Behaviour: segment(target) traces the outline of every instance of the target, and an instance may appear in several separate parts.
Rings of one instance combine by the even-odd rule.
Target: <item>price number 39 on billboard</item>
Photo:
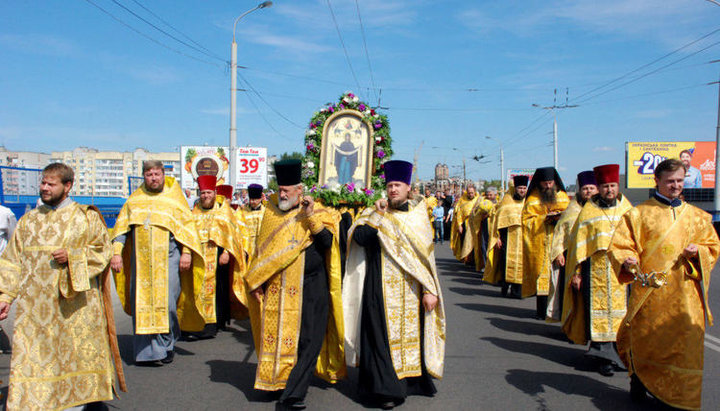
[[[253,174],[257,172],[259,168],[260,164],[258,159],[254,158],[253,159],[241,158],[240,163],[239,172],[242,174],[249,174],[247,173]]]
[[[642,175],[652,175],[654,172],[656,166],[667,158],[663,156],[649,152],[645,152],[642,156],[640,160],[633,161],[633,165],[638,167],[637,172]]]

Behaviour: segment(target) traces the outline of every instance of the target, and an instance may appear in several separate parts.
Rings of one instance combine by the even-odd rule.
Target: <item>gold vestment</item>
[[[199,293],[199,304],[200,312],[205,322],[210,324],[216,322],[216,276],[218,256],[218,247],[222,248],[232,256],[230,263],[230,283],[232,287],[234,298],[243,308],[231,303],[233,318],[241,319],[247,316],[247,296],[243,276],[246,271],[245,258],[245,253],[242,247],[242,239],[248,235],[243,231],[245,227],[238,222],[228,201],[218,201],[212,209],[206,210],[202,208],[199,202],[194,206],[193,215],[201,244],[204,252],[205,262],[204,281],[200,284],[195,284],[194,293]]]
[[[479,198],[477,194],[471,200],[467,196],[465,192],[455,205],[453,213],[450,240],[450,245],[456,258],[463,262],[472,252],[474,243],[471,230],[469,228],[469,224],[465,224],[462,234],[459,233],[460,228],[471,216],[472,211],[475,204]]]
[[[348,239],[349,246],[346,275],[343,281],[343,311],[345,318],[345,331],[346,359],[349,365],[357,365],[360,353],[360,331],[363,289],[366,272],[365,249],[351,240],[355,227],[365,224],[378,230],[381,252],[382,285],[385,304],[385,316],[390,354],[398,379],[422,375],[422,357],[428,373],[437,379],[443,376],[446,326],[442,294],[435,264],[432,230],[426,218],[426,206],[424,201],[415,199],[409,205],[409,211],[390,210],[382,214],[372,209],[366,209],[349,232]],[[438,297],[438,303],[433,311],[425,313],[421,303],[424,290]],[[421,311],[424,316],[423,342],[424,352],[421,358],[420,323]]]
[[[482,243],[482,225],[483,221],[487,220],[488,232],[489,233],[493,224],[497,206],[497,204],[485,198],[481,198],[474,205],[468,225],[473,234],[473,249],[475,268],[479,272],[484,270],[487,256],[483,254]]]
[[[701,409],[705,323],[712,324],[707,295],[711,271],[720,251],[720,243],[711,222],[711,216],[698,208],[683,202],[679,207],[671,207],[652,198],[626,213],[617,228],[607,253],[621,283],[632,283],[627,312],[618,332],[617,341],[618,351],[630,374],[635,374],[655,397],[674,407],[688,409]],[[639,260],[639,273],[664,272],[667,276],[667,283],[659,288],[644,286],[638,281],[633,281],[633,275],[620,268],[629,256]],[[698,256],[688,260],[682,256],[683,251],[690,243],[698,246]]]
[[[248,264],[249,266],[249,261],[253,254],[256,246],[256,241],[262,221],[265,210],[265,203],[261,203],[260,207],[256,210],[252,210],[249,205],[244,205],[235,212],[235,215],[239,221],[243,222],[246,228],[246,234],[243,243],[243,247],[248,257]]]
[[[8,303],[16,302],[16,307],[7,410],[59,410],[91,402],[113,400],[114,367],[112,362],[107,322],[100,281],[112,255],[108,234],[100,213],[94,208],[73,202],[56,210],[43,206],[31,210],[19,220],[16,230],[0,260],[0,301]],[[53,258],[51,252],[64,248],[68,254],[68,264],[59,266]]]
[[[489,226],[489,234],[487,262],[482,280],[491,284],[497,284],[503,280],[508,283],[515,284],[523,284],[523,270],[522,266],[523,258],[522,214],[524,199],[517,200],[513,198],[514,189],[507,193],[497,207],[492,226]],[[495,247],[500,237],[500,229],[507,229],[507,236],[506,241],[502,246],[505,250],[505,272],[501,271],[500,253]]]
[[[594,342],[615,342],[618,329],[626,313],[627,286],[619,282],[607,256],[607,250],[614,232],[622,217],[632,206],[625,196],[619,195],[616,206],[602,208],[593,200],[588,200],[579,214],[570,237],[567,258],[562,320],[563,330],[571,341],[577,344],[586,344],[588,339]],[[581,273],[581,264],[589,258],[590,264],[589,284],[583,280],[581,287],[589,287],[590,302],[586,302],[584,293],[573,288],[571,284],[572,275]],[[585,323],[588,317],[591,324]],[[585,332],[589,327],[589,335]]]
[[[569,198],[564,191],[557,191],[555,203],[549,204],[542,202],[539,190],[535,189],[532,193],[528,193],[523,210],[523,273],[522,297],[528,297],[534,295],[546,296],[549,292],[549,281],[551,273],[550,251],[555,225],[546,222],[546,216],[552,212],[562,212],[569,206]]]
[[[333,244],[325,258],[331,304],[326,334],[316,368],[316,374],[327,381],[334,382],[344,377],[346,372],[343,348],[343,327],[341,295],[341,273],[338,231],[340,217],[336,210],[315,203],[313,215],[309,218],[300,212],[299,207],[283,213],[277,206],[277,194],[267,203],[257,239],[257,246],[246,279],[248,292],[265,285],[264,299],[262,306],[250,295],[248,301],[258,363],[254,388],[264,390],[277,390],[285,388],[289,375],[297,360],[298,344],[302,316],[303,284],[305,249],[313,243],[311,228],[317,224],[319,231],[324,227],[333,233]]]
[[[557,266],[553,263],[558,256],[564,255],[570,244],[572,229],[582,208],[577,199],[578,193],[575,198],[571,200],[569,205],[562,213],[559,220],[556,225],[554,230],[550,254],[551,271],[551,275],[549,287],[547,315],[546,320],[549,322],[559,322],[562,317],[562,302],[560,296],[565,294],[557,291],[566,285],[564,283],[560,284],[561,273],[565,274],[565,266]]]
[[[115,274],[115,283],[119,298],[126,313],[135,316],[135,334],[161,334],[170,332],[168,299],[169,285],[168,258],[170,233],[184,247],[192,253],[192,271],[180,272],[182,292],[177,304],[181,329],[187,331],[202,331],[205,322],[199,313],[202,305],[200,294],[192,291],[196,284],[202,284],[204,275],[204,256],[191,211],[188,207],[180,186],[173,177],[166,176],[163,190],[160,194],[147,191],[144,184],[130,196],[119,212],[113,232],[113,239],[129,232],[134,225],[134,236],[128,236],[124,247],[118,243],[114,244],[116,254],[122,251],[123,263],[123,270]],[[131,248],[135,251],[135,273],[136,281],[135,312],[130,313]],[[190,310],[185,307],[194,302],[196,308]]]

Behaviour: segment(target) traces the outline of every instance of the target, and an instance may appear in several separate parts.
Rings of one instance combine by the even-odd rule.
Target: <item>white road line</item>
[[[713,344],[705,340],[704,345],[707,347],[715,351],[720,353],[720,346]]]
[[[705,338],[709,340],[714,343],[719,344],[720,344],[720,338],[715,337],[709,334],[705,334]]]

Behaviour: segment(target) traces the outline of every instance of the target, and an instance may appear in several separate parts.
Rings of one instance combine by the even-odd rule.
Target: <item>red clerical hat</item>
[[[229,200],[232,198],[233,191],[233,187],[230,185],[218,185],[216,189],[216,193],[223,196],[224,197]]]
[[[593,170],[595,177],[595,179],[598,185],[609,183],[619,183],[619,172],[620,166],[617,164],[609,164],[595,167]]]
[[[207,190],[215,190],[217,179],[217,177],[213,175],[202,175],[197,177],[197,183],[200,191]]]

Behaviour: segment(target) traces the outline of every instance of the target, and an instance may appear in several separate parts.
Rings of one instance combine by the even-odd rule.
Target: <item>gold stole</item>
[[[474,261],[477,272],[485,270],[486,260],[486,255],[482,255],[482,222],[487,219],[488,231],[489,236],[494,222],[497,209],[497,204],[487,199],[483,198],[476,202],[471,214],[468,225],[472,233]]]
[[[565,289],[562,314],[563,330],[575,344],[587,344],[586,327],[586,307],[590,309],[589,318],[590,340],[601,342],[615,341],[618,329],[626,313],[626,286],[619,283],[607,257],[607,251],[616,228],[624,215],[632,206],[625,196],[621,196],[616,206],[602,209],[591,200],[586,203],[579,214],[570,237],[566,267]],[[582,292],[578,292],[570,286],[572,276],[576,273],[580,273],[581,263],[590,258],[590,272],[589,283],[583,283],[581,287],[590,287],[590,300],[586,306]]]
[[[276,390],[284,388],[290,373],[296,362],[301,319],[304,264],[304,251],[313,241],[307,218],[299,212],[299,208],[284,213],[272,202],[267,204],[257,239],[257,245],[246,280],[248,292],[265,285],[265,296],[261,306],[252,296],[248,298],[251,321],[258,362],[255,384],[255,389]],[[333,210],[324,208],[316,203],[313,218],[319,218],[325,227],[333,232],[333,246],[326,258],[329,281],[331,308],[328,329],[315,372],[332,383],[345,375],[344,354],[342,348],[342,308],[339,298],[340,294],[339,249],[337,238],[338,217]]]
[[[524,200],[514,200],[512,189],[503,199],[498,206],[492,225],[489,229],[488,251],[487,260],[488,264],[482,280],[495,285],[503,279],[509,283],[522,284],[522,266],[523,250],[522,227],[522,212]],[[500,237],[499,230],[507,227],[507,234],[506,243],[502,245],[505,250],[505,273],[499,271],[498,251],[494,247]]]
[[[473,199],[467,199],[467,194],[463,194],[454,209],[451,230],[450,246],[454,253],[455,257],[459,260],[464,260],[472,250],[473,242],[468,224],[464,228],[462,236],[459,232],[459,227],[463,225],[470,216],[473,208],[479,197],[477,194]]]

